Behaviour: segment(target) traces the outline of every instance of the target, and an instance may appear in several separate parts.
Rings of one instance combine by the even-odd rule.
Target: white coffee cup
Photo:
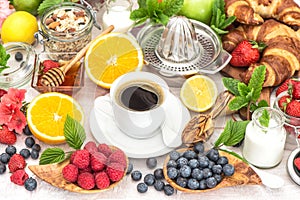
[[[163,79],[156,75],[152,73],[148,72],[131,72],[121,76],[114,81],[110,89],[110,99],[114,115],[114,119],[118,128],[129,136],[134,138],[143,139],[151,137],[157,132],[156,130],[160,128],[165,119],[165,111],[164,106],[169,90],[167,83]],[[158,97],[158,102],[152,106],[154,107],[149,109],[143,110],[137,110],[129,106],[124,104],[121,97],[123,94],[123,100],[125,97],[125,93],[126,89],[133,87],[137,87],[136,86],[140,87],[147,88],[146,93],[148,94],[147,90],[149,89],[151,91],[151,95],[155,94],[154,96]]]

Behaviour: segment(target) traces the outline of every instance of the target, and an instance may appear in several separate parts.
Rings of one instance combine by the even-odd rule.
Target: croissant
[[[236,16],[238,22],[245,24],[252,25],[259,25],[263,23],[265,19],[273,18],[286,24],[293,26],[300,26],[300,7],[292,0],[225,0],[225,11],[228,16]]]
[[[256,26],[242,25],[234,29],[229,31],[229,33],[223,36],[222,41],[223,48],[229,52],[231,52],[241,41],[246,40],[252,40],[265,43],[267,46],[262,53],[260,61],[258,63],[252,64],[249,67],[246,71],[240,74],[242,80],[246,83],[249,81],[254,70],[257,66],[264,65],[266,66],[266,75],[264,85],[264,87],[272,86],[276,86],[294,75],[295,71],[300,70],[300,31],[295,31],[290,27],[272,19],[267,20],[261,25]]]

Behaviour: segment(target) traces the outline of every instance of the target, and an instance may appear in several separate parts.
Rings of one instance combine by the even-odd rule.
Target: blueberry
[[[212,188],[216,187],[217,183],[217,181],[214,177],[210,177],[206,179],[206,184],[208,188]]]
[[[144,183],[139,183],[137,186],[137,190],[139,193],[143,193],[147,192],[148,188],[148,186]]]
[[[167,163],[167,168],[172,167],[177,168],[177,162],[174,160],[169,160]]]
[[[191,175],[191,168],[187,165],[183,165],[185,166],[182,166],[179,170],[180,175],[185,178],[192,176]]]
[[[219,158],[219,154],[218,150],[217,150],[213,148],[209,150],[207,154],[207,157],[212,161],[216,162]]]
[[[180,157],[180,153],[174,150],[169,153],[170,159],[171,160],[175,160],[175,161]]]
[[[188,165],[193,169],[199,167],[199,161],[196,159],[191,159],[190,161],[189,159]]]
[[[0,160],[3,164],[7,164],[9,161],[11,156],[7,153],[2,153],[0,156]]]
[[[158,180],[164,179],[163,169],[161,168],[159,168],[155,170],[154,173],[155,179]]]
[[[36,160],[36,158],[37,160],[39,156],[39,152],[35,150],[32,150],[30,154],[32,159]]]
[[[208,168],[211,169],[212,169],[212,168],[215,164],[215,162],[214,162],[210,160],[209,159],[209,163]]]
[[[3,174],[6,170],[6,165],[0,162],[0,174]]]
[[[205,156],[199,156],[198,160],[199,162],[199,167],[204,168],[208,167],[209,163],[209,161],[207,157]]]
[[[189,179],[187,184],[188,188],[193,189],[191,190],[195,190],[199,188],[199,183],[196,179],[192,178],[190,179]]]
[[[11,156],[15,154],[16,152],[16,147],[15,147],[11,145],[10,145],[6,147],[5,152]]]
[[[186,188],[187,186],[188,179],[187,181],[187,179],[182,177],[178,177],[176,180],[176,184],[180,186],[181,187]]]
[[[204,151],[204,147],[203,142],[199,142],[195,144],[193,148],[195,152],[199,154],[200,153],[201,155]]]
[[[203,171],[203,178],[205,179],[211,177],[213,175],[211,170],[208,168],[204,168]]]
[[[20,155],[24,157],[24,159],[25,159],[29,158],[31,154],[29,150],[24,148],[25,149],[21,149],[20,154]]]
[[[32,135],[32,133],[29,128],[27,124],[23,130],[23,133],[28,136]]]
[[[27,179],[24,184],[26,190],[31,191],[35,190],[37,186],[37,181],[33,178],[31,177]]]
[[[203,170],[199,169],[200,168],[197,168],[193,169],[193,170],[191,174],[191,176],[199,181],[203,179],[204,175]]]
[[[216,179],[217,183],[220,183],[222,180],[222,176],[219,174],[215,174],[212,176]]]
[[[145,183],[149,186],[153,186],[155,182],[155,178],[153,174],[147,174],[144,178],[144,183]]]
[[[127,175],[131,173],[133,169],[133,164],[130,162],[129,161],[127,169],[126,174]]]
[[[137,181],[141,180],[142,176],[142,173],[140,171],[136,170],[132,172],[131,175],[132,180]]]
[[[157,159],[155,158],[147,158],[146,163],[147,167],[151,169],[154,169],[157,165]]]
[[[36,151],[40,152],[41,148],[42,147],[38,144],[34,144],[32,147],[32,150],[36,150]]]
[[[177,162],[177,167],[180,168],[183,166],[188,164],[188,159],[184,157],[180,157],[176,162]]]
[[[158,191],[162,191],[164,189],[165,183],[161,180],[156,180],[154,184],[154,188]]]
[[[173,195],[175,191],[173,187],[171,185],[167,184],[164,186],[164,193],[168,196],[169,196]]]
[[[27,137],[25,140],[25,144],[28,148],[32,148],[35,143],[35,141],[33,137]]]
[[[220,156],[217,162],[217,164],[219,164],[223,166],[226,164],[228,164],[228,160],[227,157],[223,156]]]
[[[233,166],[234,165],[228,164],[227,164],[223,166],[223,172],[225,176],[232,176],[233,175],[235,170]]]
[[[220,165],[214,165],[212,168],[212,172],[215,174],[221,174],[223,169],[222,170],[222,166]]]
[[[23,54],[20,52],[16,52],[15,56],[15,60],[19,62],[23,60]]]
[[[195,152],[192,150],[188,150],[183,153],[183,157],[187,158],[188,160],[196,158],[197,156],[196,152]]]
[[[199,189],[202,190],[206,189],[207,187],[206,179],[202,179],[199,183]]]
[[[170,179],[174,179],[177,178],[178,174],[178,170],[176,168],[172,167],[171,167],[167,169],[167,174]]]

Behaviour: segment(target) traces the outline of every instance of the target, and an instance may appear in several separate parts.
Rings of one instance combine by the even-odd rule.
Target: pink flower
[[[15,9],[10,9],[9,5],[9,1],[7,0],[0,0],[0,30],[4,21],[14,10]]]
[[[5,124],[10,121],[11,121],[12,117],[12,115],[14,115],[15,110],[16,106],[12,104],[9,105],[3,104],[1,101],[0,106],[0,124]]]
[[[19,109],[15,109],[13,114],[11,120],[7,123],[6,124],[10,131],[15,130],[16,133],[21,134],[26,125],[26,118],[23,112],[22,113]]]
[[[27,90],[23,89],[9,88],[7,92],[7,94],[3,95],[1,99],[1,103],[8,105],[12,104],[16,105],[19,109],[22,107],[22,101],[24,100],[26,91]]]

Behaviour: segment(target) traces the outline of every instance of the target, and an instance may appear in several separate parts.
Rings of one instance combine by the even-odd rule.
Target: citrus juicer
[[[141,29],[137,35],[137,39],[143,49],[145,62],[150,65],[159,70],[162,75],[167,75],[171,76],[176,75],[189,75],[199,73],[215,74],[221,70],[227,65],[231,58],[229,53],[222,49],[221,41],[214,31],[208,26],[201,22],[189,19],[183,16],[175,16],[171,18],[166,26],[147,24]]]

